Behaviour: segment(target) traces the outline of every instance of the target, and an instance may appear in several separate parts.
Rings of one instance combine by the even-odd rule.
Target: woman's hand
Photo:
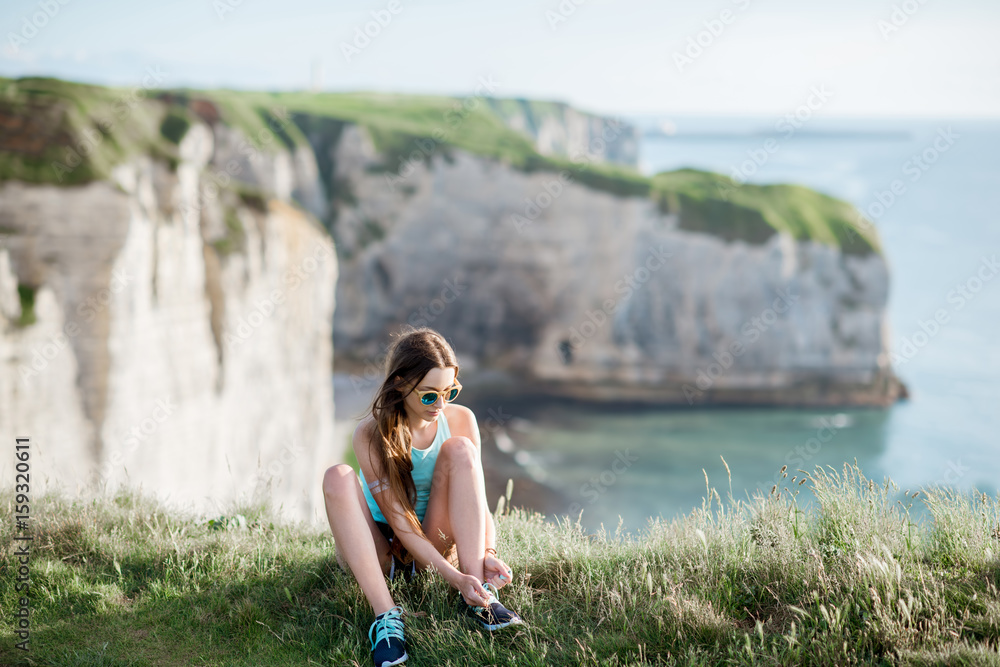
[[[512,572],[509,566],[497,557],[487,552],[484,561],[484,578],[495,586],[498,590],[512,581]]]
[[[486,606],[489,594],[480,581],[475,576],[459,573],[452,582],[452,585],[459,590],[466,603],[475,606]]]

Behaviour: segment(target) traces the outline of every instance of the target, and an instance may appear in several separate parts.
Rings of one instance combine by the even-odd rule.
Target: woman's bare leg
[[[395,605],[384,578],[390,561],[388,544],[376,526],[366,502],[357,475],[351,467],[345,464],[339,464],[327,469],[323,481],[323,488],[327,515],[335,541],[338,562],[352,573],[358,582],[377,616]]]
[[[451,542],[456,544],[460,570],[464,573],[473,575],[482,580],[484,573],[483,564],[486,535],[486,519],[487,505],[484,480],[479,450],[471,440],[463,435],[447,439],[442,445],[436,461],[429,500],[423,523],[424,532],[441,553],[445,553]],[[439,537],[439,530],[447,537],[443,540]]]

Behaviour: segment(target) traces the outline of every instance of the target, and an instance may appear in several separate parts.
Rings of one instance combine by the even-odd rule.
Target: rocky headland
[[[42,79],[0,80],[0,431],[37,441],[36,475],[54,485],[107,488],[127,482],[204,509],[266,491],[296,519],[325,521],[318,479],[326,465],[342,460],[354,413],[334,429],[333,356],[346,374],[376,377],[389,336],[404,323],[441,330],[460,354],[463,378],[484,391],[530,386],[537,394],[656,404],[890,405],[904,391],[888,363],[886,308],[889,271],[871,227],[848,204],[801,187],[742,185],[716,174],[684,169],[647,178],[635,173],[636,133],[627,124],[548,103],[393,95],[121,90]],[[3,463],[2,480],[13,480],[12,467]]]

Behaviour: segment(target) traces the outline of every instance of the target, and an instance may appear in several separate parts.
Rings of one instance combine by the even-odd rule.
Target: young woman
[[[511,581],[512,571],[495,552],[495,528],[485,495],[478,425],[471,409],[454,403],[461,389],[455,354],[445,339],[431,328],[410,328],[393,341],[387,353],[385,377],[373,399],[369,413],[354,431],[353,447],[362,472],[358,475],[345,463],[328,468],[322,481],[327,514],[336,545],[336,555],[340,566],[354,574],[376,615],[369,632],[374,664],[379,667],[402,664],[407,658],[401,607],[393,603],[384,575],[394,576],[398,565],[423,569],[434,567],[461,595],[466,604],[465,612],[489,632],[523,621],[497,601],[497,591]]]

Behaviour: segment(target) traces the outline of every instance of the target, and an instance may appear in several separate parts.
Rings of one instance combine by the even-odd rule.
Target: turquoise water
[[[504,402],[503,412],[526,419],[531,427],[513,434],[524,449],[517,458],[535,479],[561,490],[568,500],[563,512],[575,518],[582,511],[581,522],[594,531],[602,524],[615,529],[621,517],[627,530],[643,527],[648,517],[686,513],[706,498],[706,480],[723,498],[746,499],[753,489],[768,489],[779,480],[778,473],[783,464],[789,467],[787,484],[799,468],[810,470],[816,465],[841,467],[844,461],[857,462],[865,471],[874,469],[885,447],[888,416],[883,410],[816,410],[710,409],[662,411],[645,408],[594,409],[562,401],[519,403]]]
[[[1000,257],[1000,122],[957,120],[886,121],[811,121],[790,137],[775,131],[775,119],[674,119],[677,135],[644,140],[641,161],[646,173],[691,166],[729,174],[761,150],[770,132],[779,145],[747,180],[760,183],[791,182],[804,184],[873,211],[891,269],[889,316],[893,352],[913,398],[888,410],[807,410],[771,409],[693,410],[609,410],[563,402],[503,406],[505,412],[524,419],[531,427],[516,436],[524,449],[519,460],[541,480],[562,491],[588,527],[617,526],[620,516],[626,529],[641,528],[649,517],[687,513],[705,498],[705,472],[724,498],[730,490],[722,456],[732,472],[732,496],[742,498],[757,489],[770,489],[776,471],[785,463],[792,469],[857,461],[868,478],[891,477],[903,489],[935,483],[994,492],[1000,487],[1000,274],[988,277],[993,256]],[[936,328],[928,322],[941,310],[948,320]],[[871,206],[890,200],[892,181],[900,181],[890,206]],[[955,291],[964,284],[967,298]]]

